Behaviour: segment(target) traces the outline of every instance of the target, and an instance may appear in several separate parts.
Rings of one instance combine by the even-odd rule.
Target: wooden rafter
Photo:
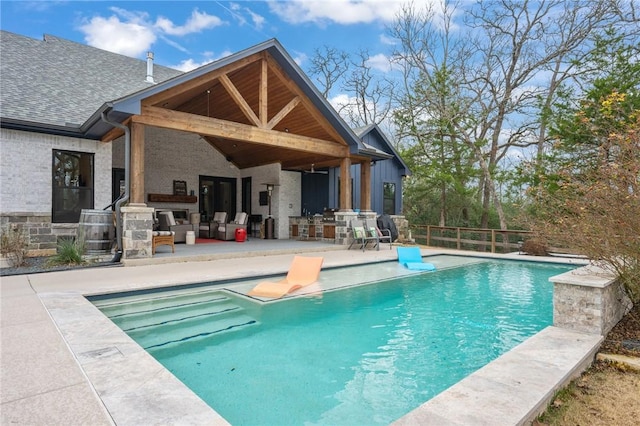
[[[281,120],[295,108],[301,101],[299,96],[296,96],[284,107],[266,124],[265,128],[269,129],[273,129]]]
[[[261,62],[261,66],[259,102],[259,115],[261,123],[263,128],[267,128],[268,116],[268,68],[267,63],[265,58],[263,56],[263,60]]]
[[[227,75],[221,75],[219,79],[223,86],[229,94],[235,103],[239,106],[243,113],[255,126],[259,127],[263,127],[261,120],[255,113],[250,106],[246,101],[242,95],[228,77]]]

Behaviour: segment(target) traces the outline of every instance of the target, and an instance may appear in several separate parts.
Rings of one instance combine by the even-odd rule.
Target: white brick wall
[[[23,212],[51,214],[52,194],[52,153],[53,149],[69,150],[95,154],[95,187],[94,198],[95,208],[100,209],[108,205],[111,197],[111,144],[98,141],[5,129],[0,129],[0,214]]]
[[[261,214],[265,219],[268,214],[268,206],[259,206],[259,192],[266,190],[265,182],[281,184],[274,190],[272,204],[272,214],[276,220],[275,238],[288,238],[288,215],[299,215],[301,182],[301,177],[299,173],[281,171],[280,164],[274,164],[241,170],[230,166],[225,157],[198,135],[183,132],[147,127],[145,131],[145,194],[152,193],[171,194],[173,190],[173,180],[183,180],[187,182],[187,191],[194,190],[199,197],[198,183],[199,175],[237,178],[236,210],[240,211],[242,204],[242,193],[241,178],[252,177],[252,211],[248,214]],[[120,138],[113,143],[113,167],[124,168],[124,138]],[[167,209],[187,209],[191,212],[199,211],[199,204],[146,203],[151,207]]]

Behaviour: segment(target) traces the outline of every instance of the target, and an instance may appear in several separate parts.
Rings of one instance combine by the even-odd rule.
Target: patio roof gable
[[[240,168],[256,166],[255,153],[249,156],[245,144],[249,142],[254,150],[258,142],[266,142],[270,149],[260,151],[260,164],[279,162],[287,169],[307,169],[311,163],[339,164],[339,157],[362,154],[364,145],[317,90],[277,41],[273,39],[141,91],[109,103],[113,115],[120,121],[132,116],[148,114],[152,110],[157,116],[162,108],[175,119],[183,116],[172,112],[190,114],[200,123],[200,131],[207,127],[207,133],[198,133]],[[249,131],[263,136],[260,141],[243,140],[233,135],[246,135]],[[222,122],[226,122],[227,132],[211,129],[222,128]],[[182,130],[189,131],[187,126],[178,125]],[[201,126],[210,118],[209,126]]]

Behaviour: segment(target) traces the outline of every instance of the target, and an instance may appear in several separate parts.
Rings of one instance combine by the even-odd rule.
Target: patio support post
[[[144,194],[145,190],[144,185],[144,158],[145,128],[143,124],[135,123],[135,122],[131,124],[131,169],[130,173],[131,179],[131,193],[130,202],[136,204],[144,204]]]
[[[347,211],[352,209],[351,199],[352,201],[351,186],[351,178],[350,174],[351,158],[346,157],[341,160],[340,169],[340,197],[339,204],[340,210]]]
[[[360,205],[362,211],[371,211],[371,163],[368,161],[366,161],[361,164],[360,195]]]

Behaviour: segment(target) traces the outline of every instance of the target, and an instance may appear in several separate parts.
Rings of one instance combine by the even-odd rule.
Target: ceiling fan
[[[315,170],[315,165],[313,162],[309,171],[305,171],[305,173],[312,174],[328,174],[328,171],[326,170]]]

